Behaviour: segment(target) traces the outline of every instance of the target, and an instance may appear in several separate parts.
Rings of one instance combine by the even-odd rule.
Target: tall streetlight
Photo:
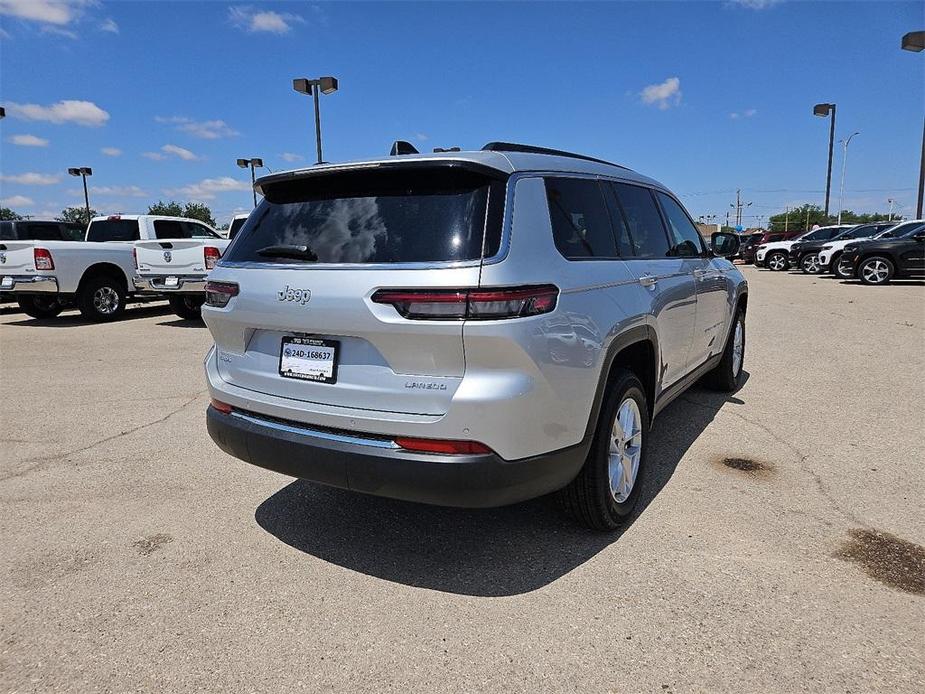
[[[838,213],[837,224],[841,226],[842,217],[843,201],[844,185],[845,181],[846,167],[848,146],[852,138],[860,133],[858,132],[853,132],[847,139],[839,140],[839,142],[843,147],[843,162],[839,198],[839,209]]]
[[[925,197],[925,121],[923,121],[923,133],[922,150],[920,164],[916,218],[920,220],[923,216],[923,197]],[[925,31],[908,32],[902,37],[901,46],[902,49],[914,52],[921,52],[925,47]]]
[[[252,188],[254,207],[257,205],[255,185],[255,168],[262,168],[264,165],[261,158],[252,158],[248,159],[240,158],[236,160],[237,164],[240,168],[250,168],[252,177]]]
[[[91,217],[86,176],[92,176],[92,168],[88,167],[76,167],[74,168],[68,168],[68,174],[74,176],[79,176],[82,178],[85,197],[85,201],[87,220],[87,224],[89,224]]]
[[[813,115],[820,117],[824,117],[831,116],[830,123],[829,145],[828,156],[824,213],[826,221],[829,213],[830,192],[833,155],[835,127],[836,109],[836,104],[832,103],[820,103],[813,106]]]
[[[298,92],[304,94],[314,96],[314,112],[316,137],[317,159],[317,164],[323,163],[321,134],[320,117],[320,94],[330,94],[338,90],[338,80],[332,76],[327,76],[316,79],[300,78],[293,79],[293,89]]]

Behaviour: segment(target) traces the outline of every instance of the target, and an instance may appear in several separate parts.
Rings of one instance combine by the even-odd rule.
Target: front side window
[[[291,263],[306,262],[350,264],[443,262],[476,260],[493,255],[499,250],[504,202],[504,182],[481,173],[457,167],[399,167],[345,172],[280,181],[266,185],[265,197],[249,217],[223,259],[227,262]]]
[[[612,233],[610,219],[599,182],[594,179],[566,178],[545,178],[545,184],[549,211],[555,244],[560,253],[567,259],[598,258],[615,258],[617,254]]]
[[[659,211],[650,190],[643,187],[620,183],[612,183],[626,222],[633,250],[633,255],[646,258],[664,258],[669,256],[669,244]]]
[[[704,252],[699,233],[681,206],[671,197],[661,192],[656,192],[665,215],[672,244],[668,255],[679,257],[694,257],[701,256]]]

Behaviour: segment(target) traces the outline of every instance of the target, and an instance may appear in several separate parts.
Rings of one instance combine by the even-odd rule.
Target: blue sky
[[[260,156],[273,171],[312,163],[315,152],[309,99],[291,91],[292,77],[337,75],[341,89],[321,101],[326,160],[341,161],[385,154],[394,139],[410,139],[422,150],[438,146],[477,148],[490,140],[509,140],[578,151],[619,162],[664,182],[679,194],[693,215],[725,214],[740,187],[753,215],[766,215],[805,201],[822,203],[828,124],[810,114],[814,102],[838,103],[838,137],[861,131],[850,144],[845,206],[862,211],[886,210],[892,196],[900,213],[913,214],[925,99],[925,55],[899,50],[900,36],[925,27],[921,2],[663,2],[595,4],[509,3],[353,4],[0,0],[0,102],[8,111],[0,126],[0,200],[22,213],[45,215],[82,202],[79,180],[66,176],[68,166],[93,166],[91,205],[103,212],[142,212],[156,199],[200,200],[210,205],[221,223],[234,211],[250,209],[249,175],[234,165],[237,157]],[[832,209],[836,207],[842,154],[836,151]]]

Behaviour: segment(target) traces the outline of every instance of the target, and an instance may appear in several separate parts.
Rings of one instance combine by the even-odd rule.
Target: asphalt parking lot
[[[874,288],[815,277],[746,268],[750,296],[745,387],[730,397],[695,388],[667,409],[656,423],[642,513],[621,534],[593,534],[571,523],[546,499],[501,509],[472,511],[418,506],[313,486],[232,460],[213,445],[203,425],[207,400],[201,362],[211,340],[204,326],[178,319],[160,305],[131,309],[123,322],[86,325],[73,312],[52,323],[5,311],[0,316],[0,565],[0,682],[4,691],[581,691],[586,692],[663,691],[920,691],[925,677],[925,437],[925,290],[921,281]]]

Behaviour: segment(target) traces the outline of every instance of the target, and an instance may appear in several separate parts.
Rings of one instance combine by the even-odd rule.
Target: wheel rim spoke
[[[632,493],[638,474],[642,448],[642,420],[638,406],[633,398],[626,398],[621,404],[614,419],[611,432],[608,465],[608,477],[611,495],[617,503],[624,503]]]

